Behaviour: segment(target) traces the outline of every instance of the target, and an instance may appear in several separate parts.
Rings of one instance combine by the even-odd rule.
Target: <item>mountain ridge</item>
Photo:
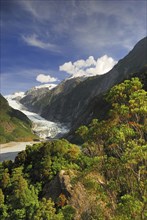
[[[0,94],[0,143],[4,143],[12,141],[29,141],[35,139],[37,136],[32,133],[31,126],[32,126],[31,122],[26,115],[21,112],[21,111],[11,108],[8,103],[6,99]]]
[[[25,98],[21,99],[21,102],[27,107],[34,111],[38,111],[42,116],[48,120],[54,121],[58,121],[63,123],[67,123],[71,125],[71,128],[78,126],[86,121],[87,123],[92,117],[92,111],[90,105],[95,99],[99,99],[103,95],[111,88],[115,85],[132,76],[133,73],[137,72],[147,64],[147,37],[145,37],[135,45],[133,49],[122,59],[107,73],[103,75],[98,75],[93,77],[89,77],[85,80],[77,79],[73,79],[63,82],[56,87],[52,90],[42,95],[38,93],[37,95],[37,99],[33,99],[33,103],[30,98],[26,96]],[[84,118],[85,112],[90,112]]]

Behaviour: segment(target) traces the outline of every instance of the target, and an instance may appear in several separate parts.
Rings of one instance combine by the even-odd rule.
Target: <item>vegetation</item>
[[[73,212],[72,210],[73,208],[69,206],[63,208],[63,212],[57,207],[62,207],[63,197],[60,196],[61,201],[59,206],[59,199],[56,203],[56,209],[54,202],[49,199],[44,198],[42,195],[45,184],[52,180],[61,169],[78,169],[77,161],[81,153],[78,147],[71,144],[65,140],[59,140],[52,142],[37,144],[33,145],[33,147],[29,146],[27,147],[26,151],[20,152],[13,163],[10,161],[5,161],[1,164],[0,181],[1,190],[0,193],[1,204],[2,204],[0,209],[1,219],[19,219],[36,220],[45,219],[52,220],[65,219],[64,216],[67,216],[67,210],[70,209],[69,216],[66,218],[70,220]]]
[[[147,216],[146,203],[147,194],[146,189],[146,166],[147,138],[147,92],[142,89],[142,85],[138,78],[134,78],[131,80],[127,80],[119,85],[113,87],[107,95],[107,99],[111,104],[112,108],[111,108],[109,120],[99,122],[96,118],[88,127],[84,126],[80,127],[77,132],[84,140],[83,151],[92,158],[98,157],[98,162],[93,167],[93,171],[97,171],[102,177],[101,189],[104,195],[104,202],[108,210],[109,215],[105,217],[106,212],[103,213],[105,209],[101,207],[102,217],[96,218],[97,219],[104,219],[107,217],[110,219],[146,219]],[[97,186],[96,192],[99,193],[99,187]],[[97,204],[101,202],[101,195]]]
[[[5,161],[1,164],[0,171],[0,211],[1,219],[45,220],[56,220],[61,219],[70,220],[74,219],[87,220],[103,220],[107,219],[118,220],[143,220],[147,219],[146,165],[147,139],[147,92],[142,88],[142,84],[137,77],[127,80],[120,84],[113,87],[106,96],[106,100],[111,104],[111,108],[108,119],[101,121],[95,119],[87,126],[81,126],[76,132],[84,142],[80,148],[64,139],[43,143],[33,145],[32,147],[28,146],[25,151],[19,153],[14,162],[10,161]],[[55,192],[51,191],[52,183],[56,184],[56,180],[61,170],[65,170],[70,178],[70,185],[54,198],[48,195],[48,190],[52,196]],[[78,187],[81,194],[78,194],[79,203],[76,203],[76,193],[78,193]],[[81,195],[85,195],[85,199],[83,205],[79,204],[82,202]],[[68,191],[71,195],[66,195]]]
[[[5,98],[0,94],[0,143],[4,143],[12,141],[29,141],[36,137],[32,132],[31,129],[31,122],[24,114],[17,110],[11,108]]]

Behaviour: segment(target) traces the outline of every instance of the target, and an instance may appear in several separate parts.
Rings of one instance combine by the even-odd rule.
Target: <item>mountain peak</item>
[[[56,87],[58,85],[56,84],[44,84],[42,85],[41,85],[33,87],[34,89],[47,88],[50,90]]]

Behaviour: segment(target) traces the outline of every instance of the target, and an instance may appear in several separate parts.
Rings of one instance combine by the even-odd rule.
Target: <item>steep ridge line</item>
[[[74,129],[83,123],[88,123],[94,117],[95,113],[95,109],[93,109],[96,102],[98,107],[97,110],[99,112],[98,116],[103,118],[107,109],[107,105],[103,99],[103,95],[115,85],[121,82],[126,79],[130,78],[133,74],[140,71],[147,63],[147,37],[145,37],[135,45],[135,46],[129,53],[129,54],[119,61],[114,67],[114,68],[107,73],[106,74],[92,77],[90,77],[84,80],[80,78],[71,79],[63,82],[53,89],[47,92],[41,93],[41,90],[33,96],[27,96],[20,100],[27,107],[35,112],[39,112],[42,116],[48,120],[61,122],[70,124],[72,130]]]

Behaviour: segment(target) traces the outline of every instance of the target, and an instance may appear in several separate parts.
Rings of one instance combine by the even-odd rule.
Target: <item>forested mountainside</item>
[[[31,121],[28,119],[26,115],[25,115],[21,112],[10,107],[6,99],[0,94],[0,143],[4,143],[12,141],[29,141],[36,137],[32,132],[31,129]]]
[[[98,76],[88,78],[84,80],[82,79],[73,79],[63,82],[52,90],[39,96],[39,93],[34,96],[27,96],[22,99],[21,102],[30,109],[41,114],[45,118],[49,120],[62,122],[66,123],[70,123],[72,128],[76,128],[81,124],[85,122],[88,123],[93,117],[93,112],[96,110],[91,107],[96,100],[99,100],[100,108],[96,111],[103,117],[105,113],[105,104],[101,100],[102,95],[106,93],[113,86],[121,82],[125,79],[127,79],[131,77],[133,73],[139,72],[147,63],[147,37],[137,43],[136,45],[130,53],[116,64],[113,69],[106,74]]]
[[[83,124],[87,125],[93,118],[99,118],[100,120],[109,118],[108,117],[108,114],[110,110],[111,106],[109,102],[106,101],[105,97],[107,93],[103,93],[105,94],[99,94],[101,95],[97,96],[91,100],[88,107],[77,121],[76,120],[70,131],[67,135],[66,138],[69,138],[67,139],[74,142],[79,140],[76,138],[75,131],[79,125],[83,122]],[[130,74],[129,75],[128,79],[131,79],[131,77],[138,77],[143,84],[143,90],[144,88],[147,92],[147,65],[146,65],[137,72]]]
[[[108,92],[105,98],[111,107],[108,113],[108,118],[104,120],[93,119],[89,125],[79,127],[76,132],[81,140],[80,147],[70,143],[65,139],[46,142],[27,147],[26,150],[19,153],[14,162],[10,161],[5,161],[0,164],[0,215],[2,220],[18,219],[25,220],[90,220],[143,220],[147,219],[147,212],[146,205],[147,201],[146,180],[147,127],[147,93],[142,84],[138,78],[133,78],[130,80],[126,80],[122,83],[115,86]]]

